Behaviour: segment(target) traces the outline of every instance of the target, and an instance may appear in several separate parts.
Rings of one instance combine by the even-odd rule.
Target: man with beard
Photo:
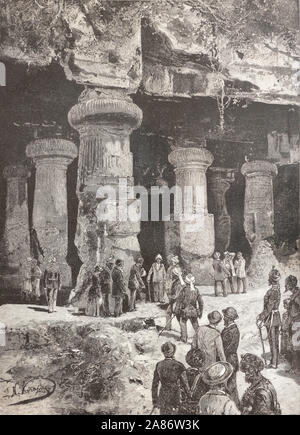
[[[264,368],[264,363],[262,359],[254,354],[246,353],[241,359],[240,369],[245,375],[245,381],[250,384],[250,385],[244,394],[241,403],[242,415],[280,415],[281,413],[280,406],[277,399],[277,394],[274,387],[271,382],[262,375],[261,372]]]
[[[107,317],[111,316],[109,304],[109,295],[111,294],[112,288],[112,278],[111,276],[112,270],[114,266],[114,259],[111,255],[106,261],[106,264],[102,269],[99,275],[99,281],[101,289],[101,293],[103,298],[104,309],[104,313],[106,317]]]
[[[300,290],[297,284],[297,279],[294,275],[290,275],[286,278],[285,285],[285,292],[290,291],[292,294],[288,304],[288,318],[289,326],[290,340],[292,351],[292,366],[291,371],[294,372],[299,371],[300,367],[300,349],[299,338],[297,339],[299,336],[300,322]]]
[[[171,259],[171,264],[167,270],[166,285],[166,290],[169,301],[169,305],[167,309],[166,318],[166,325],[165,330],[171,330],[172,322],[172,316],[174,312],[176,300],[182,288],[180,277],[182,276],[182,272],[179,265],[179,261],[178,256],[173,256]]]
[[[228,307],[221,312],[223,312],[224,326],[225,326],[221,333],[224,351],[227,362],[231,364],[233,368],[233,372],[231,376],[227,382],[227,388],[230,395],[235,402],[238,408],[239,406],[239,401],[236,378],[239,368],[239,364],[237,352],[239,344],[240,336],[239,330],[235,322],[238,317],[237,311],[232,307]]]
[[[264,298],[264,306],[263,311],[258,317],[258,321],[262,321],[267,330],[271,354],[271,360],[268,368],[277,368],[279,357],[279,339],[281,323],[281,318],[279,308],[281,298],[280,287],[280,283],[279,283],[281,276],[278,270],[273,267],[269,274],[269,284],[271,287],[267,292]]]

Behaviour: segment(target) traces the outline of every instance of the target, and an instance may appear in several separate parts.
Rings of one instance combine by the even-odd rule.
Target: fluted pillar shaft
[[[231,231],[231,219],[227,209],[226,198],[226,193],[230,187],[231,184],[234,180],[234,171],[225,168],[215,167],[211,167],[209,170],[209,178],[208,176],[209,184],[209,208],[214,216],[215,238],[215,248],[217,251],[224,252],[228,247],[230,243]]]
[[[67,169],[69,164],[76,158],[78,153],[77,148],[72,142],[63,139],[53,138],[47,138],[45,139],[38,139],[29,144],[26,148],[27,156],[32,158],[36,167],[36,173],[34,199],[32,222],[40,244],[44,252],[44,259],[46,263],[50,256],[54,255],[60,267],[63,285],[67,286],[71,286],[71,271],[66,259],[68,247],[68,219],[67,196]]]
[[[100,202],[104,200],[105,195],[99,193],[99,188],[111,188],[115,190],[115,198],[106,199],[107,208],[113,208],[119,205],[119,184],[120,180],[130,188],[133,184],[133,159],[130,150],[130,135],[133,130],[139,127],[142,119],[142,112],[131,100],[126,94],[116,91],[102,93],[102,90],[91,90],[82,94],[77,105],[72,108],[69,113],[69,123],[79,132],[80,138],[79,163],[77,189],[79,200],[78,224],[75,242],[83,265],[78,281],[82,281],[83,274],[98,262],[103,262],[106,257],[110,255],[124,259],[127,270],[133,258],[140,250],[137,236],[140,230],[140,222],[120,221],[117,214],[115,220],[99,215],[98,211]]]
[[[30,243],[29,228],[28,205],[27,180],[30,175],[28,168],[22,165],[11,165],[4,168],[3,175],[7,182],[6,213],[6,217],[5,228],[1,245],[2,257],[1,286],[6,287],[14,287],[20,285],[20,276],[22,265],[30,254]]]
[[[209,257],[214,251],[214,220],[213,215],[209,214],[207,208],[207,188],[206,171],[213,161],[213,156],[206,148],[190,148],[180,148],[173,150],[169,156],[170,163],[175,167],[176,183],[180,190],[181,194],[175,200],[175,208],[182,209],[181,218],[179,222],[180,232],[181,256],[192,255]],[[175,211],[175,220],[176,218],[176,209]]]
[[[242,174],[245,176],[246,180],[244,211],[244,227],[247,239],[251,245],[262,240],[274,235],[274,209],[273,186],[273,176],[277,175],[277,167],[272,163],[265,161],[252,161],[244,164],[241,169]]]

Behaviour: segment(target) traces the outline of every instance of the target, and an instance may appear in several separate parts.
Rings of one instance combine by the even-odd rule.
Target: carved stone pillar
[[[22,165],[12,165],[4,168],[3,175],[7,182],[6,217],[5,228],[3,236],[1,249],[2,253],[1,282],[1,286],[5,288],[18,288],[20,285],[20,274],[22,265],[30,255],[30,244],[29,227],[28,206],[27,179],[30,175],[28,168]]]
[[[126,94],[120,91],[110,91],[90,90],[82,94],[77,105],[72,108],[69,113],[69,124],[79,132],[80,138],[79,163],[77,189],[79,201],[78,224],[75,242],[83,265],[81,269],[77,284],[78,291],[84,277],[85,272],[93,267],[95,263],[102,262],[107,256],[112,255],[125,261],[125,270],[132,264],[132,259],[140,250],[137,236],[140,230],[140,222],[131,222],[127,219],[108,219],[100,216],[97,210],[103,199],[103,194],[96,194],[99,188],[109,188],[115,191],[115,198],[109,198],[105,200],[107,209],[112,208],[119,205],[119,181],[129,188],[133,185],[133,159],[130,150],[130,135],[133,130],[139,127],[142,119],[142,112],[131,100]]]
[[[277,167],[272,163],[265,161],[253,161],[242,165],[241,172],[246,178],[246,184],[244,210],[244,227],[247,239],[251,245],[262,240],[274,235],[274,210],[273,187],[273,176],[277,174]]]
[[[175,202],[179,208],[182,207],[183,213],[179,222],[180,234],[180,246],[181,256],[187,263],[198,257],[207,257],[211,256],[214,250],[214,219],[213,215],[209,214],[207,208],[207,188],[206,171],[213,161],[213,156],[206,148],[178,148],[171,152],[169,159],[170,163],[175,167],[176,183],[182,193],[182,197],[176,195]],[[190,210],[186,207],[189,202]],[[184,213],[192,211],[185,216]],[[176,210],[175,212],[175,221],[176,219]]]
[[[214,216],[215,240],[215,248],[217,251],[224,252],[228,247],[230,243],[231,233],[231,219],[228,213],[226,203],[226,193],[230,187],[231,184],[234,180],[234,173],[231,169],[216,167],[211,167],[209,170],[208,184],[209,190],[209,208]]]
[[[62,285],[69,286],[72,284],[71,279],[71,270],[66,261],[68,246],[68,220],[67,197],[67,169],[69,164],[77,157],[78,153],[77,147],[71,142],[63,139],[55,138],[47,138],[43,139],[38,139],[29,144],[26,150],[27,156],[33,159],[36,169],[34,200],[32,221],[33,227],[36,231],[39,242],[44,252],[45,263],[51,255],[55,256],[60,267],[62,278]]]

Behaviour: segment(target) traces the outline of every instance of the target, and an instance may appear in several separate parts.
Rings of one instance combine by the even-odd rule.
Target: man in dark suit
[[[115,266],[112,271],[112,296],[115,300],[115,304],[114,315],[115,317],[119,317],[122,313],[122,303],[124,295],[126,292],[126,284],[125,282],[123,269],[124,265],[124,261],[120,259],[119,258],[116,262]]]
[[[181,401],[180,387],[182,384],[188,397],[190,397],[190,390],[187,379],[186,370],[183,364],[174,359],[176,347],[172,342],[167,342],[162,345],[161,349],[165,359],[157,363],[154,374],[152,385],[152,394],[153,406],[159,408],[161,415],[173,415],[177,414]],[[158,393],[159,383],[160,385],[160,389]]]
[[[239,362],[237,352],[239,344],[240,336],[239,330],[235,322],[238,317],[237,311],[232,307],[228,307],[221,312],[223,312],[224,326],[225,326],[221,333],[221,335],[226,361],[230,363],[233,368],[233,372],[227,382],[227,386],[228,392],[238,407],[239,407],[239,399],[236,380],[237,372],[239,369]]]

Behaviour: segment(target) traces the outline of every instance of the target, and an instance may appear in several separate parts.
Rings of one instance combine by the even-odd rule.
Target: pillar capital
[[[191,148],[185,148],[181,147],[183,148],[178,148],[172,151],[169,156],[169,162],[177,169],[203,169],[204,172],[212,163],[214,159],[213,155],[207,149],[203,148],[189,147]]]
[[[29,169],[27,166],[20,164],[16,164],[18,165],[9,165],[4,168],[3,172],[3,176],[5,179],[16,178],[29,178],[31,174]]]
[[[78,154],[78,150],[76,146],[73,142],[64,139],[56,138],[41,138],[33,141],[27,146],[26,151],[27,156],[33,159],[36,163],[40,163],[46,160],[53,159],[59,159],[59,161],[67,166],[76,158]]]
[[[244,176],[248,177],[263,176],[276,176],[278,172],[276,165],[267,161],[257,160],[249,162],[248,162],[244,164],[241,168],[241,172]]]
[[[102,125],[102,133],[113,134],[117,135],[122,134],[123,130],[127,131],[127,135],[140,126],[142,119],[142,112],[140,108],[132,102],[125,92],[113,90],[108,92],[97,89],[93,89],[82,92],[78,104],[72,107],[68,115],[68,119],[71,126],[81,132],[87,125],[89,127]]]

